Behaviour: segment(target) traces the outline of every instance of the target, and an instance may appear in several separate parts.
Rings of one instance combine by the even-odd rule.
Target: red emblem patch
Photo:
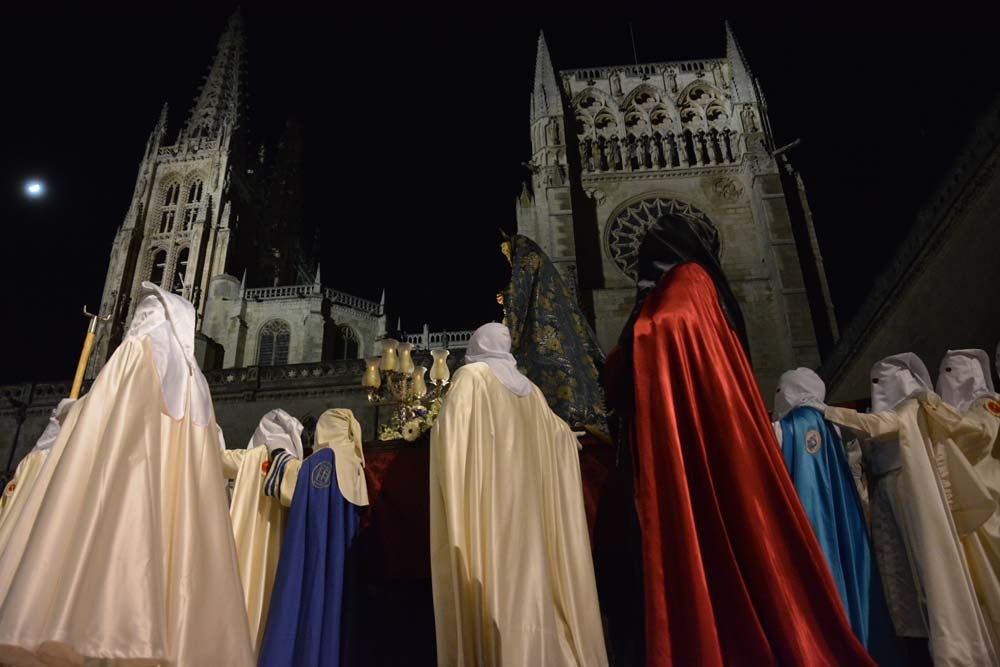
[[[261,474],[262,474],[266,475],[269,470],[271,464],[270,460],[266,460],[262,462],[261,467]]]
[[[986,409],[995,415],[1000,416],[1000,402],[992,399],[987,401],[985,405]]]
[[[16,481],[12,480],[7,486],[5,490],[5,494],[9,496],[13,494],[16,488]]]

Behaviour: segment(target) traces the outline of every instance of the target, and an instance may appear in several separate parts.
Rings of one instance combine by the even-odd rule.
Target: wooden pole
[[[110,316],[102,318],[88,312],[86,306],[83,309],[84,314],[90,318],[87,332],[79,360],[69,397],[71,399],[77,399],[81,389],[84,375],[90,356],[96,334],[97,325],[100,320],[109,320]]]

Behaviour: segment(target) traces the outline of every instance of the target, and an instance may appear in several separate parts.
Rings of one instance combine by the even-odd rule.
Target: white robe
[[[223,453],[223,469],[226,479],[235,479],[230,508],[230,514],[252,645],[257,656],[262,641],[287,517],[287,510],[278,499],[264,495],[265,464],[270,458],[268,447],[263,445],[243,450],[228,450]]]
[[[72,407],[48,459],[0,557],[0,661],[28,660],[31,653],[111,659],[125,663],[143,661],[188,667],[253,664],[247,625],[230,621],[245,614],[234,545],[221,478],[218,432],[209,401],[201,410],[186,409],[178,420],[167,415],[151,337],[127,337],[96,379],[90,391]],[[189,386],[201,377],[195,366],[183,390],[189,401],[198,393]],[[196,424],[195,417],[207,417],[205,425]]]
[[[824,415],[828,420],[869,435],[876,441],[897,441],[902,465],[896,489],[897,519],[926,604],[931,653],[937,667],[974,667],[997,664],[997,655],[967,562],[961,537],[982,524],[992,511],[966,473],[949,438],[982,434],[979,427],[964,420],[935,395],[930,394],[923,403],[914,398],[905,400],[893,409],[865,415],[845,408],[827,408]],[[950,473],[947,479],[941,479],[944,469]]]
[[[517,396],[504,386],[485,363],[471,363],[458,370],[431,434],[430,473],[431,563],[439,666],[607,665],[583,498],[577,441],[569,427],[551,411],[537,386],[526,396]]]
[[[968,473],[990,498],[994,507],[1000,507],[1000,463],[995,456],[1000,453],[996,448],[1000,426],[1000,404],[994,396],[977,399],[963,415],[965,421],[979,426],[979,430],[957,435],[953,440],[972,466],[973,471]],[[1000,510],[994,509],[983,523],[962,537],[963,545],[973,580],[989,625],[993,632],[994,645],[1000,650]]]
[[[76,399],[65,398],[61,400],[50,416],[49,421],[33,448],[19,463],[14,476],[7,485],[0,499],[0,554],[10,534],[15,518],[19,513],[34,486],[43,465],[58,436],[63,421],[70,407],[75,403]]]
[[[9,538],[16,518],[20,513],[36,482],[39,474],[49,453],[50,449],[34,449],[23,458],[18,465],[13,478],[4,490],[3,497],[0,501],[0,553],[3,553],[4,546]]]

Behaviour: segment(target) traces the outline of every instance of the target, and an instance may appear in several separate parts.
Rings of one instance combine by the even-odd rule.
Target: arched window
[[[203,183],[201,180],[197,180],[190,185],[189,189],[187,202],[188,204],[201,202],[202,197],[203,187]]]
[[[160,222],[159,233],[166,233],[173,230],[180,189],[180,185],[176,182],[167,187],[162,205]]]
[[[284,320],[271,320],[264,324],[260,331],[259,338],[257,366],[263,366],[284,365],[288,363],[288,358],[290,334],[290,326]]]
[[[165,272],[167,255],[166,250],[158,249],[153,251],[152,260],[152,264],[150,276],[150,282],[160,286],[163,281],[164,273]]]
[[[203,193],[203,183],[200,179],[191,183],[189,187],[184,213],[183,228],[184,232],[190,230],[194,224]]]
[[[346,325],[338,326],[335,340],[334,349],[334,359],[357,359],[359,350],[359,340],[357,335],[351,327]]]
[[[179,252],[175,268],[173,284],[171,289],[174,293],[181,294],[185,286],[186,274],[189,256],[189,247],[184,247]]]

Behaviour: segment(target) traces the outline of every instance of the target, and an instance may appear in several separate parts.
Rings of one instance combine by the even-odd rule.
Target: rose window
[[[637,265],[639,248],[648,230],[655,225],[660,218],[665,216],[685,220],[714,229],[714,226],[705,214],[693,206],[673,199],[655,197],[645,199],[632,203],[615,214],[607,227],[606,242],[610,256],[621,271],[633,280],[637,280]]]

